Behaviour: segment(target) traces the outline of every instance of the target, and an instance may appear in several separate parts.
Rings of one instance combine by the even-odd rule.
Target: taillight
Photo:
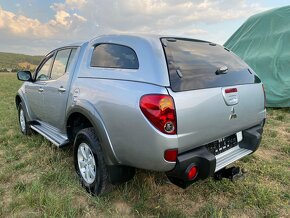
[[[143,113],[148,120],[149,120],[152,125],[162,132],[166,134],[170,134],[172,135],[177,133],[177,129],[176,114],[174,102],[172,97],[168,95],[160,94],[152,94],[148,95],[145,95],[141,97],[140,102],[140,108]]]
[[[264,108],[266,108],[266,95],[265,91],[264,84],[262,84],[262,87],[264,95]]]

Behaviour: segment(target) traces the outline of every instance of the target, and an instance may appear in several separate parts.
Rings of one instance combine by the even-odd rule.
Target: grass
[[[36,134],[30,137],[23,136],[19,130],[14,100],[15,95],[21,83],[16,80],[16,75],[1,73],[0,78],[0,217],[88,217],[105,216],[114,217],[123,216],[128,217],[132,216],[171,217],[289,217],[290,209],[290,109],[268,109],[268,118],[265,126],[263,140],[259,149],[256,153],[239,161],[238,165],[247,169],[247,175],[245,179],[233,183],[229,180],[215,181],[211,179],[197,182],[187,189],[183,190],[167,182],[164,174],[139,170],[133,180],[125,184],[115,187],[112,193],[100,198],[88,195],[78,182],[74,172],[71,149],[61,150],[57,149],[41,136]]]

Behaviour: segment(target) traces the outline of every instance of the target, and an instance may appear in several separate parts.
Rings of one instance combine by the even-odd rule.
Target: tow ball
[[[240,169],[240,167],[236,167],[235,166],[228,168],[224,168],[214,174],[214,179],[217,180],[222,180],[224,178],[230,179],[231,181],[235,181],[239,179],[243,179],[245,176],[246,171],[244,169]]]

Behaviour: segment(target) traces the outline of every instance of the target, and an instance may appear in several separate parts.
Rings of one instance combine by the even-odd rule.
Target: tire
[[[75,139],[74,144],[74,163],[77,175],[80,180],[81,184],[85,187],[88,192],[93,195],[99,196],[106,193],[110,191],[112,185],[110,183],[109,175],[99,140],[93,128],[87,128],[79,131]]]
[[[19,125],[21,132],[25,135],[30,135],[32,134],[32,130],[27,122],[27,121],[23,105],[23,103],[21,102],[18,107],[18,117]]]

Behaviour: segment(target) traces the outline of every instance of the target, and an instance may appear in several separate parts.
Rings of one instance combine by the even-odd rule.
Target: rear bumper
[[[200,179],[205,179],[209,177],[214,175],[214,173],[237,160],[238,160],[256,151],[258,148],[262,138],[263,124],[244,130],[243,133],[243,140],[236,146],[216,156],[213,154],[204,146],[197,148],[181,154],[178,156],[175,168],[167,173],[166,174],[171,182],[183,188],[185,188],[194,182]],[[198,170],[198,174],[194,180],[188,180],[186,172],[189,166],[193,166],[192,165],[196,166]]]

